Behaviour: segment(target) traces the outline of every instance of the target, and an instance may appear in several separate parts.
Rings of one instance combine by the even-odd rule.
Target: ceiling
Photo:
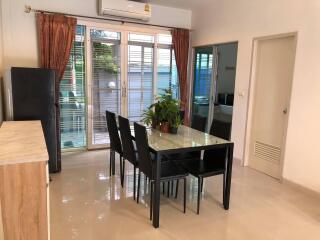
[[[213,0],[148,0],[153,4],[161,5],[165,6],[178,8],[187,9],[191,10],[200,6],[202,6],[205,4],[209,4],[213,2]]]

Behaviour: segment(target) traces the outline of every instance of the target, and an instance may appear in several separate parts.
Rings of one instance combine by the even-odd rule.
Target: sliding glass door
[[[91,23],[87,25],[77,25],[77,32],[67,67],[61,83],[60,101],[61,105],[61,143],[63,149],[84,148],[94,149],[108,147],[110,141],[106,125],[106,110],[128,117],[130,121],[141,121],[143,112],[154,102],[157,94],[163,93],[165,89],[170,88],[177,99],[179,94],[177,80],[177,72],[172,44],[172,39],[170,33],[157,33],[158,30],[142,29],[136,33],[137,27],[133,28],[121,26],[107,27],[103,24],[96,24]]]
[[[87,146],[87,142],[86,125],[87,121],[86,108],[85,79],[86,78],[85,71],[85,35],[86,27],[78,25],[76,30],[76,34],[69,58],[69,61],[66,67],[64,74],[60,84],[60,118],[61,140],[61,146],[62,150],[77,148],[82,148]]]
[[[89,146],[95,146],[109,144],[109,137],[106,125],[106,110],[119,114],[121,113],[121,80],[120,76],[121,70],[120,64],[121,60],[120,46],[121,40],[121,36],[120,32],[116,32],[103,30],[91,29],[90,32],[90,43],[91,77],[89,83],[90,98],[89,101],[90,105],[89,112]]]
[[[192,114],[195,115],[195,114],[200,115],[204,117],[209,118],[209,108],[211,100],[212,94],[211,94],[213,86],[212,87],[213,71],[213,47],[200,47],[195,49],[194,75],[193,96]]]
[[[207,118],[207,129],[210,127],[213,120],[231,123],[232,121],[234,91],[237,54],[237,43],[228,43],[226,44],[222,44],[195,48],[194,71],[193,98],[192,113],[193,115],[197,114]]]

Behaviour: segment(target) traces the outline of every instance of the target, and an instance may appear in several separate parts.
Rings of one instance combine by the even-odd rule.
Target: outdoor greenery
[[[93,45],[93,49],[94,47],[95,51],[93,51],[93,57],[95,60],[95,61],[99,63],[100,67],[104,69],[106,72],[114,74],[118,73],[118,65],[116,61],[113,57],[113,50],[111,45],[106,44],[99,42],[94,42]]]

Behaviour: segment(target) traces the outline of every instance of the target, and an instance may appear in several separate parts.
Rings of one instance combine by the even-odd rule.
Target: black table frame
[[[160,184],[161,162],[161,156],[165,154],[184,153],[184,152],[197,151],[213,149],[222,148],[227,148],[226,167],[224,178],[223,201],[224,209],[227,210],[229,209],[230,198],[231,182],[232,171],[233,157],[233,153],[234,143],[230,142],[231,143],[217,144],[209,145],[193,147],[175,149],[171,149],[158,151],[154,149],[150,146],[150,149],[155,155],[156,162],[155,167],[155,182],[153,202],[153,224],[154,228],[159,228],[160,212]]]

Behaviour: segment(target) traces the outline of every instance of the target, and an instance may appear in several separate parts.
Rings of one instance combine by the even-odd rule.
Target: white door
[[[249,166],[278,179],[281,178],[283,151],[284,153],[285,138],[287,126],[287,121],[294,66],[296,41],[295,36],[276,37],[278,38],[256,40],[255,44],[255,58],[253,67],[254,89],[252,120],[249,159]]]

